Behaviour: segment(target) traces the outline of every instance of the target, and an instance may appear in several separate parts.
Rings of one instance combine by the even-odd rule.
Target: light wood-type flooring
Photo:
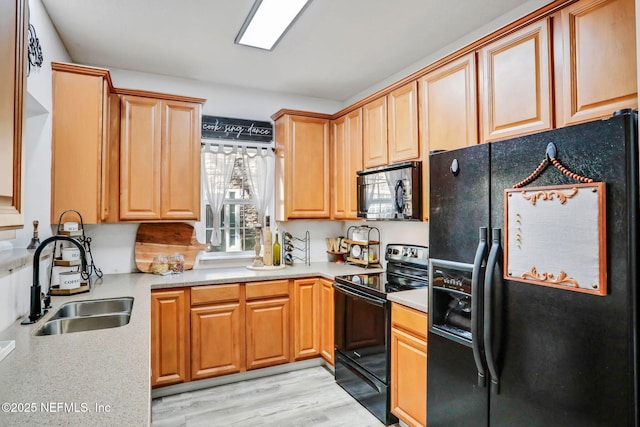
[[[384,426],[377,419],[334,382],[333,374],[319,366],[276,375],[219,386],[211,388],[164,397],[152,400],[152,423],[154,427],[171,426],[243,426],[312,427],[319,426],[333,427],[342,426],[355,427]]]

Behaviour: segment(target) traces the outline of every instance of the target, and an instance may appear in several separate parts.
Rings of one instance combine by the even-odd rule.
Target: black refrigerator
[[[430,181],[429,234],[430,259],[429,320],[427,371],[427,422],[430,427],[535,426],[638,426],[638,166],[637,111],[623,110],[609,118],[497,142],[430,154]],[[537,168],[542,171],[533,182],[522,187],[551,186],[577,183],[572,173],[606,183],[606,251],[606,294],[596,295],[504,279],[505,190],[524,180]],[[563,173],[550,163],[545,168],[541,163],[544,158],[554,158],[572,172]]]

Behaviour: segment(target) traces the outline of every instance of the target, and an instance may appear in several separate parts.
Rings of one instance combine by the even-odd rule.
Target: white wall
[[[29,0],[30,22],[34,26],[42,48],[44,63],[40,69],[33,68],[27,80],[27,117],[23,142],[24,150],[23,191],[23,208],[25,227],[17,231],[14,246],[18,248],[25,248],[30,242],[33,230],[32,223],[34,219],[40,221],[39,234],[41,240],[51,235],[50,223],[51,153],[51,117],[52,95],[52,80],[51,61],[69,62],[70,58],[47,14],[40,0]]]
[[[16,231],[15,238],[11,243],[17,248],[25,248],[30,242],[33,228],[32,221],[37,219],[40,223],[39,234],[41,240],[51,235],[50,222],[51,150],[51,73],[50,61],[69,61],[69,56],[46,13],[40,0],[29,0],[30,22],[34,26],[42,48],[44,63],[40,69],[32,69],[27,81],[27,114],[23,142],[23,211],[25,222],[25,228]],[[8,271],[0,271],[0,330],[4,329],[29,311],[29,288],[32,283],[32,269],[30,264],[19,269]],[[41,265],[41,285],[44,281],[49,261],[45,260]]]
[[[552,1],[548,0],[530,0],[511,11],[499,17],[476,30],[469,33],[456,41],[432,54],[420,60],[400,71],[375,84],[349,99],[344,104],[344,108],[391,84],[404,78],[411,74],[473,42],[536,10]]]
[[[207,100],[203,107],[203,114],[209,115],[269,121],[272,114],[283,108],[310,111],[332,114],[342,108],[342,104],[337,101],[278,93],[238,87],[226,86],[166,76],[119,69],[110,68],[111,76],[115,87],[121,88],[146,90],[202,98]]]

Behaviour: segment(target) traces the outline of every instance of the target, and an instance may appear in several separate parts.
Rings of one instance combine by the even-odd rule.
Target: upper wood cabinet
[[[387,97],[382,97],[370,102],[362,107],[363,137],[363,165],[365,169],[373,167],[385,165],[388,163],[387,136]]]
[[[389,163],[394,163],[418,158],[420,154],[418,138],[418,81],[413,81],[393,91],[387,96],[388,102],[388,157]]]
[[[363,106],[363,161],[364,169],[418,158],[420,153],[418,139],[418,88],[417,81],[413,81],[391,92],[387,95],[372,101]]]
[[[549,35],[549,19],[543,19],[518,31],[501,38],[479,50],[480,111],[482,116],[481,129],[482,141],[492,141],[529,133],[551,129],[553,125],[552,117],[551,50]]]
[[[64,210],[75,210],[81,213],[84,224],[96,224],[104,222],[114,222],[118,220],[119,185],[118,168],[119,143],[120,103],[118,96],[114,94],[108,70],[71,64],[52,63],[53,75],[52,156],[52,177],[51,222],[56,224]]]
[[[22,228],[23,224],[22,201],[22,155],[23,151],[22,140],[24,124],[25,110],[28,10],[28,0],[7,0],[0,4],[0,79],[0,157],[0,230]]]
[[[328,219],[331,215],[330,190],[330,116],[286,110],[282,110],[272,116],[275,121],[276,165],[275,206],[275,219],[281,221],[292,219]]]
[[[181,289],[155,290],[151,292],[151,385],[155,387],[189,381],[189,366],[190,362],[189,351],[189,320],[188,316],[189,304],[189,288],[179,288]]]
[[[637,91],[636,34],[635,4],[633,0],[580,0],[561,10],[554,47],[562,67],[556,67],[556,86],[558,126],[562,126],[607,117],[617,110],[625,108],[638,108]]]
[[[200,146],[201,100],[184,101],[157,97],[132,95],[128,93],[122,95],[121,120],[120,177],[120,219],[141,221],[156,220],[198,220],[200,211]]]
[[[309,279],[299,279],[293,281],[294,297],[294,359],[297,360],[317,356],[320,352],[320,329],[319,314],[320,307],[319,296],[320,298],[319,280],[315,278]]]
[[[478,144],[477,111],[476,68],[475,54],[472,53],[444,65],[420,78],[418,82],[419,86],[420,101],[419,105],[420,139],[423,145],[423,161],[428,161],[428,152],[435,150],[446,150]]]
[[[362,164],[362,110],[358,109],[346,115],[332,121],[331,158],[332,181],[331,185],[332,205],[332,219],[357,219],[357,172],[363,169]]]
[[[331,157],[331,173],[332,171],[331,191],[332,219],[342,219],[347,217],[347,200],[348,182],[347,184],[348,171],[345,165],[348,159],[348,148],[346,143],[347,139],[346,135],[347,129],[346,116],[343,116],[331,122],[331,141],[330,145]]]
[[[429,152],[435,150],[446,150],[474,145],[478,142],[477,107],[476,72],[475,52],[442,66],[420,78],[418,82],[418,92],[420,96],[419,106],[420,140],[422,156],[423,192],[423,220],[428,220],[429,158]]]

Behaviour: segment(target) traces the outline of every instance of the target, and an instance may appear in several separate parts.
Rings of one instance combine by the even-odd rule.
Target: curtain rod
[[[237,147],[255,149],[271,149],[271,151],[275,152],[275,148],[269,144],[261,145],[257,145],[241,142],[235,144],[231,144],[223,142],[205,141],[201,141],[201,146],[211,145],[216,146],[222,146],[225,148],[235,148]]]

